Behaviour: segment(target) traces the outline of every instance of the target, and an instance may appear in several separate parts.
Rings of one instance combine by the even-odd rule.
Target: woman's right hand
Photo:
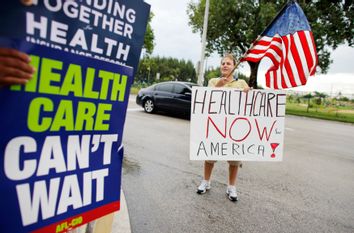
[[[243,91],[243,92],[247,92],[246,93],[254,88],[248,86],[244,88]]]
[[[33,74],[35,70],[30,64],[30,57],[26,54],[19,51],[15,49],[7,48],[0,48],[0,86],[20,84],[25,84],[31,79]]]

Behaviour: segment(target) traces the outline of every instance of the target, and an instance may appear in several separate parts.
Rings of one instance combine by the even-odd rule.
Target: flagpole
[[[241,62],[241,60],[253,46],[261,37],[262,34],[278,19],[280,15],[289,4],[291,3],[298,2],[295,0],[289,0],[281,9],[274,18],[266,27],[263,31],[256,39],[250,46],[244,54],[240,57],[235,65],[234,69],[233,69],[227,77],[228,77],[234,73],[234,72],[237,68]]]
[[[203,29],[202,38],[202,45],[200,62],[198,79],[198,83],[199,85],[203,85],[204,81],[204,63],[205,55],[206,39],[208,23],[209,7],[209,0],[206,0],[206,3],[204,17]]]

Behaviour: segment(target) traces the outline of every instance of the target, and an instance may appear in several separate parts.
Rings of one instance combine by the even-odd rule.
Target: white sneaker
[[[226,192],[227,196],[228,196],[229,200],[234,202],[238,200],[237,191],[235,186],[228,185]]]
[[[197,190],[198,195],[199,194],[203,194],[211,188],[210,185],[210,181],[204,180],[203,179],[200,185]]]

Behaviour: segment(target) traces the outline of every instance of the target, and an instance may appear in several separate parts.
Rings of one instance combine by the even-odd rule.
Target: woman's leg
[[[236,164],[229,164],[229,185],[234,186],[236,185],[238,170],[239,166],[238,164],[234,165]]]
[[[214,165],[214,162],[209,162],[205,161],[204,164],[204,180],[205,180],[209,181],[211,176]]]

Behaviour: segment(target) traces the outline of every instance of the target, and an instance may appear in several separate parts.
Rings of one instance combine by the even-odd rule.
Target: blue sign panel
[[[0,232],[64,232],[119,209],[120,201],[121,168],[123,155],[122,138],[130,87],[137,67],[149,12],[149,6],[142,1],[95,1],[34,0],[29,7],[16,0],[4,3],[0,11],[2,18],[0,24],[0,47],[8,47],[17,49],[30,55],[32,65],[36,71],[30,81],[24,86],[0,87],[0,205],[5,210],[0,213]]]

